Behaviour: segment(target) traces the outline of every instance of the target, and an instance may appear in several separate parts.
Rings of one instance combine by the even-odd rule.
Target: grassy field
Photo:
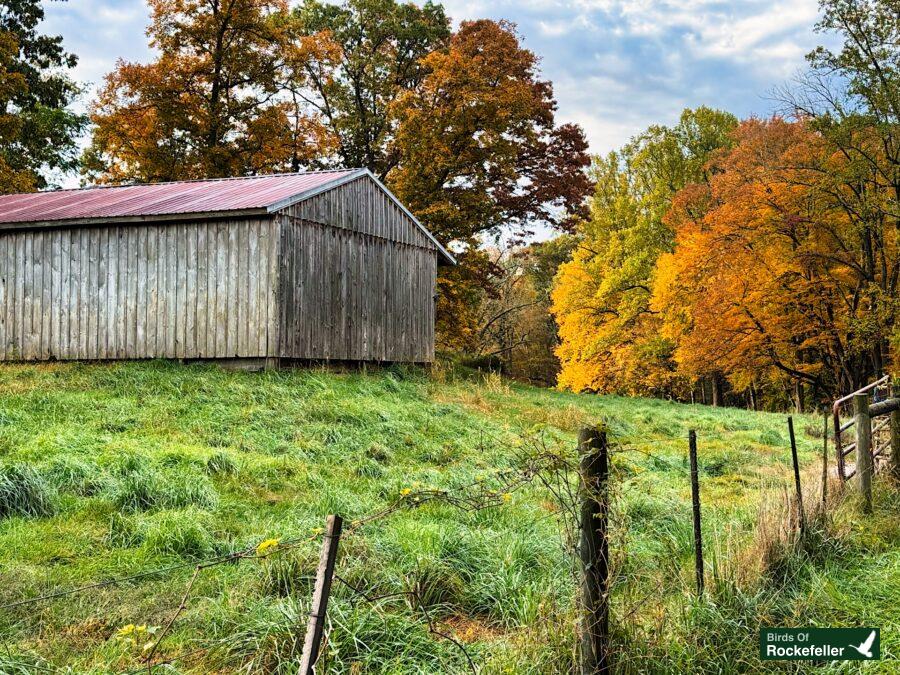
[[[791,477],[785,416],[636,399],[571,395],[508,383],[495,376],[400,369],[345,375],[316,370],[253,374],[224,372],[212,367],[148,364],[0,366],[0,604],[175,565],[171,571],[0,611],[0,673],[110,673],[141,669],[143,655],[178,607],[197,561],[255,547],[265,540],[308,541],[271,556],[210,567],[198,576],[187,603],[153,658],[173,663],[153,672],[296,672],[319,544],[315,537],[330,512],[354,521],[400,500],[397,512],[355,528],[342,542],[337,574],[371,597],[367,600],[341,582],[334,587],[325,657],[329,673],[469,673],[468,657],[485,673],[572,673],[576,618],[571,560],[564,549],[559,504],[537,483],[508,487],[535,445],[571,453],[579,426],[605,421],[617,447],[614,459],[614,628],[620,672],[860,672],[856,665],[802,666],[759,662],[757,640],[759,625],[880,625],[885,662],[868,664],[865,672],[900,672],[900,502],[895,491],[879,483],[875,516],[862,522],[850,497],[812,529],[813,543],[801,550],[782,544],[784,489]],[[692,544],[686,437],[691,427],[699,433],[709,596],[693,599]],[[796,419],[807,485],[817,484],[822,419]],[[441,501],[415,501],[416,494],[432,489],[493,495],[492,507],[468,511]]]

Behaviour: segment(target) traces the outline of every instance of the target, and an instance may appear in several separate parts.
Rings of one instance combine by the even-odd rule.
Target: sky
[[[775,107],[770,92],[802,69],[805,54],[825,39],[812,30],[817,18],[817,0],[446,0],[443,4],[455,22],[476,18],[508,19],[516,23],[526,46],[542,58],[542,75],[553,82],[559,106],[558,121],[579,123],[586,131],[593,154],[617,149],[650,124],[675,122],[683,108],[704,105],[725,109],[741,117],[770,114]],[[43,31],[64,36],[66,47],[81,58],[74,78],[95,87],[119,58],[142,61],[150,57],[144,33],[149,13],[143,0],[72,0],[44,2],[47,16]]]

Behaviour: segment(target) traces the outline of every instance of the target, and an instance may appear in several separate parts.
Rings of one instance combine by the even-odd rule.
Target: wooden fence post
[[[698,596],[702,596],[704,589],[704,568],[702,548],[701,512],[700,502],[696,434],[694,430],[689,430],[690,471],[692,496],[695,563],[697,590]]]
[[[827,503],[828,477],[828,453],[827,445],[829,429],[829,416],[827,411],[824,416],[823,439],[823,455],[822,460],[823,464],[822,471],[822,503],[823,511],[826,507]]]
[[[581,492],[580,552],[582,572],[582,604],[581,675],[607,674],[610,668],[609,651],[609,560],[608,537],[608,449],[606,432],[595,428],[586,428],[579,431],[578,442],[580,456]]]
[[[890,447],[891,451],[890,458],[890,472],[894,479],[900,481],[900,410],[895,410],[890,413]],[[895,396],[900,395],[900,386],[894,384],[893,391]]]
[[[303,675],[313,675],[315,666],[318,659],[324,627],[330,590],[332,582],[338,547],[342,526],[342,518],[337,515],[329,515],[326,522],[326,528],[317,571],[312,604],[304,644],[299,672]]]
[[[799,464],[798,457],[795,434],[792,416],[788,416],[788,424],[792,458],[798,512],[800,532],[804,534],[806,530],[805,516],[802,497],[802,490],[800,478]]]
[[[871,419],[869,413],[868,394],[857,394],[853,398],[856,434],[856,469],[863,500],[863,510],[868,514],[872,509],[872,488],[873,462],[871,446]]]

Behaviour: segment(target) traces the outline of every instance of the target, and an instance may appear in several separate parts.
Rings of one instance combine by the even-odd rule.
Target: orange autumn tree
[[[897,234],[886,227],[879,231],[875,250],[867,250],[867,224],[855,222],[847,208],[857,187],[848,158],[808,126],[806,122],[746,120],[736,132],[734,149],[719,156],[711,165],[713,177],[707,186],[690,186],[678,193],[666,221],[676,230],[676,248],[659,259],[651,306],[662,318],[662,335],[677,344],[675,359],[682,375],[698,379],[714,369],[726,373],[735,391],[790,389],[797,409],[803,409],[805,391],[818,400],[832,396],[838,382],[855,379],[849,371],[858,367],[866,349],[867,335],[879,321],[892,321],[893,305],[879,290],[878,279],[869,278],[864,258],[881,255],[885,271],[897,269]]]
[[[504,21],[463,21],[445,48],[433,52],[420,61],[426,73],[419,86],[398,96],[391,108],[397,130],[391,146],[398,163],[387,175],[387,184],[439,240],[455,242],[460,266],[440,270],[437,322],[439,348],[451,350],[476,349],[480,331],[479,308],[486,296],[496,293],[493,286],[503,275],[482,248],[485,239],[505,231],[515,237],[528,235],[536,222],[562,229],[569,227],[573,214],[580,213],[592,186],[585,171],[589,163],[585,136],[579,125],[555,123],[556,104],[551,83],[540,78],[538,56],[523,47],[514,25]]]
[[[146,34],[159,57],[147,64],[120,61],[107,79],[91,109],[94,137],[85,157],[85,172],[99,182],[134,180],[145,182],[210,177],[225,177],[297,169],[330,150],[333,144],[323,125],[291,94],[297,80],[311,70],[310,65],[338,58],[339,50],[326,35],[305,36],[290,15],[287,0],[149,0],[153,20]]]

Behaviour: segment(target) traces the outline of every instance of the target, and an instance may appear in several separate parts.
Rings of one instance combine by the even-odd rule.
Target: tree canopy
[[[54,176],[74,170],[78,163],[78,140],[86,125],[86,119],[70,109],[80,93],[80,89],[65,72],[77,65],[77,57],[64,50],[61,37],[40,34],[37,27],[44,18],[42,3],[37,0],[8,0],[0,5],[0,192],[18,192],[43,188],[52,183]]]

